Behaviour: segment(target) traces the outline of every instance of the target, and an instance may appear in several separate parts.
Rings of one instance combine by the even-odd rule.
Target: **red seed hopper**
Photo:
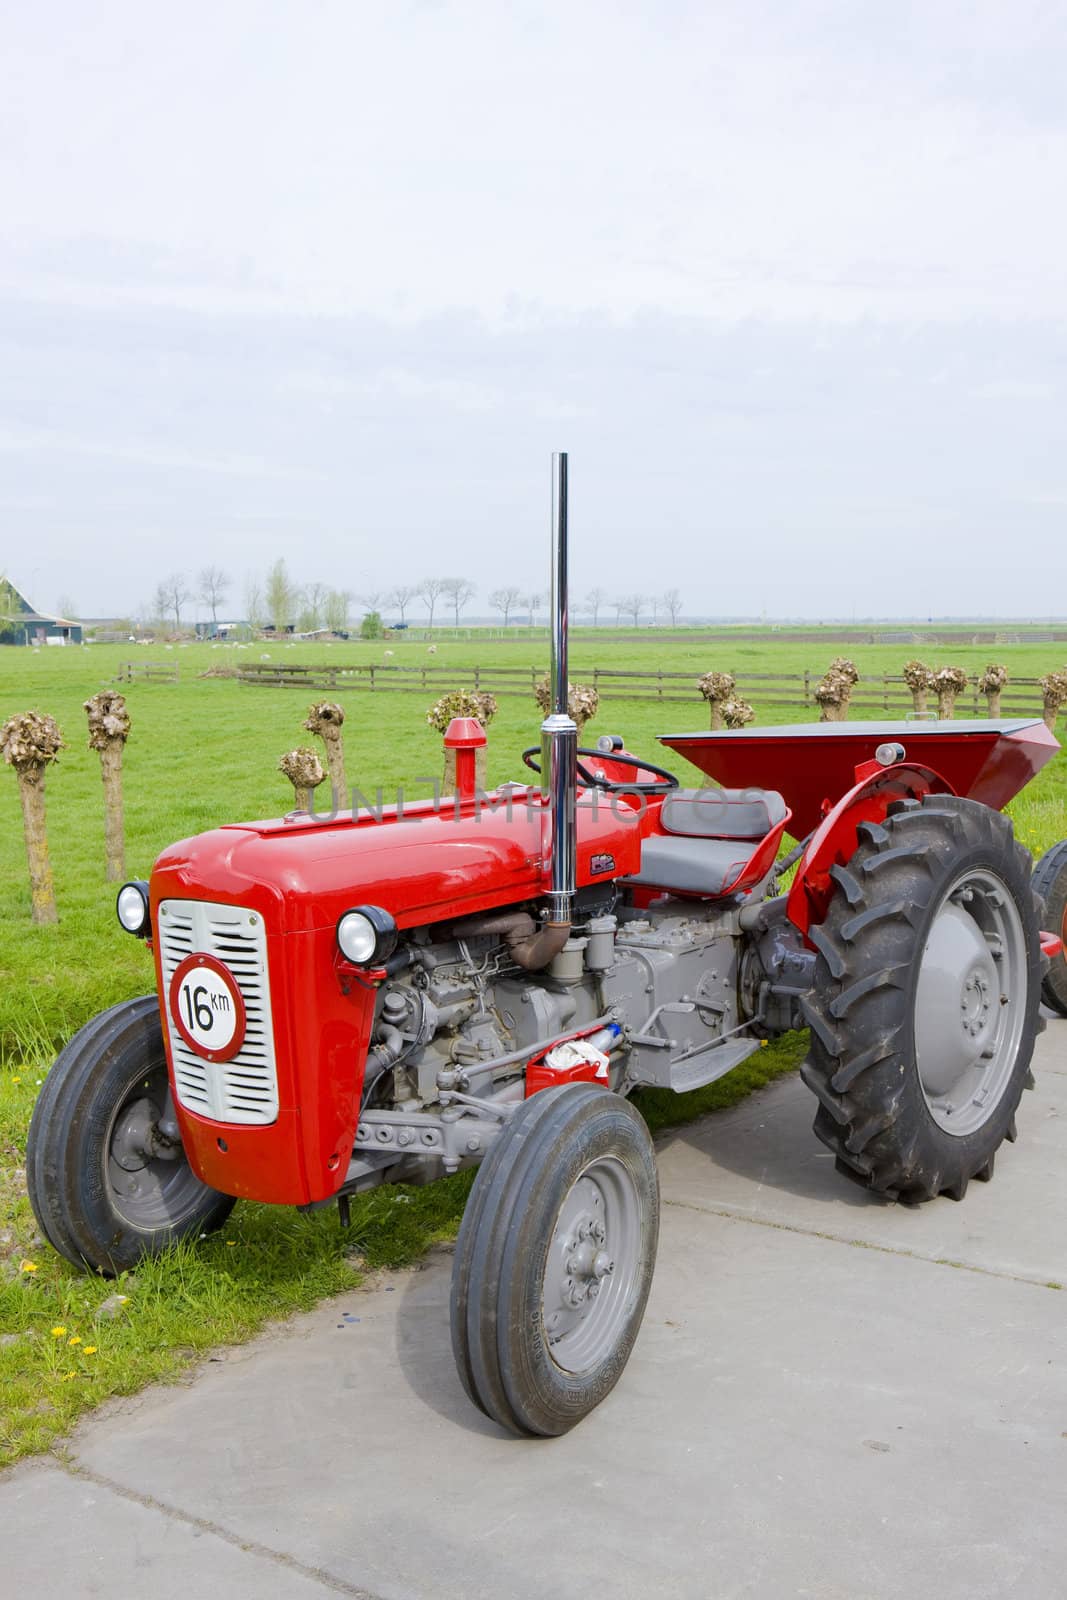
[[[778,790],[793,813],[791,831],[801,838],[817,826],[825,808],[853,785],[855,768],[874,759],[878,747],[892,742],[903,746],[906,760],[924,765],[941,777],[954,792],[1000,810],[1044,767],[1060,746],[1041,719],[961,721],[891,721],[800,724],[659,736],[664,745],[683,756],[722,787]]]

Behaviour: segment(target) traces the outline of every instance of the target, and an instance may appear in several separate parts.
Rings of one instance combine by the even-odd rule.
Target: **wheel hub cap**
[[[542,1315],[545,1335],[553,1360],[565,1371],[576,1374],[588,1371],[610,1354],[627,1313],[628,1300],[638,1273],[640,1246],[639,1206],[633,1180],[618,1159],[604,1157],[589,1166],[565,1196],[548,1249],[543,1286]]]
[[[1018,910],[1003,884],[991,871],[965,873],[944,898],[934,918],[923,954],[916,993],[915,1050],[921,1085],[932,1115],[942,1128],[960,1136],[971,1133],[992,1115],[1010,1078],[1021,1036],[1025,1013],[1027,974],[1025,943]]]

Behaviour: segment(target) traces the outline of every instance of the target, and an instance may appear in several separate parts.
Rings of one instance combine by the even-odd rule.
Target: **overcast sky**
[[[1063,615],[1067,471],[1067,6],[1025,0],[679,3],[424,3],[72,0],[36,7],[5,0],[0,41],[0,567],[44,609],[68,594],[85,615],[136,608],[168,570],[220,562],[235,578],[226,610],[241,615],[245,578],[285,555],[293,575],[365,592],[433,572],[469,574],[486,593],[499,583],[545,586],[550,451],[570,450],[575,591],[680,588],[695,613]]]

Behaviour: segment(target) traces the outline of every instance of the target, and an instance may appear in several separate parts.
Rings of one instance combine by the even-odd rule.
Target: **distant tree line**
[[[455,627],[460,626],[461,616],[478,593],[478,585],[463,576],[427,576],[413,583],[359,593],[317,581],[300,584],[291,577],[284,559],[277,559],[264,575],[250,578],[244,587],[244,616],[254,631],[265,628],[309,634],[322,630],[346,633],[353,601],[357,601],[365,615],[379,620],[385,607],[405,626],[416,603],[424,608],[426,625],[431,631],[443,613]],[[194,599],[210,612],[213,625],[218,623],[220,611],[234,586],[230,575],[220,566],[205,566],[194,577],[175,571],[159,581],[149,610],[153,620],[179,629]],[[603,615],[614,611],[616,627],[625,620],[637,628],[645,617],[653,625],[663,620],[677,625],[682,603],[680,591],[674,587],[659,595],[633,593],[616,597],[600,586],[588,590],[583,601],[595,628]],[[490,607],[501,616],[505,627],[521,621],[531,626],[550,599],[545,590],[509,585],[492,590],[487,597]]]
[[[614,609],[617,626],[625,616],[637,628],[643,616],[647,616],[653,624],[668,616],[672,627],[678,623],[683,601],[677,588],[669,589],[661,595],[634,594],[612,598],[604,587],[594,587],[584,595],[584,604],[591,616],[593,627],[599,626],[601,612]],[[549,595],[541,591],[528,592],[518,587],[511,586],[494,590],[489,596],[489,602],[493,609],[501,613],[505,627],[516,617],[527,619],[532,626],[538,608],[549,603]]]

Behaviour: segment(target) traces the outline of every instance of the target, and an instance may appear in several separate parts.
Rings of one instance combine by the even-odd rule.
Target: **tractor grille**
[[[278,1094],[265,930],[262,918],[240,907],[183,899],[161,901],[158,919],[158,935],[164,984],[164,1011],[170,1042],[178,1100],[189,1110],[218,1121],[235,1124],[268,1124],[277,1120]],[[187,1045],[169,1018],[169,986],[175,970],[188,955],[206,952],[225,964],[234,976],[243,997],[247,1019],[245,1040],[237,1054],[224,1063],[210,1063]]]

